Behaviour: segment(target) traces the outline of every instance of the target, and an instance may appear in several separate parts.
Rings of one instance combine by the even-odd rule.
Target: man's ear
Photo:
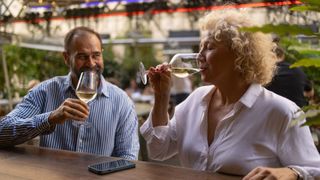
[[[64,51],[63,54],[64,59],[64,63],[69,67],[70,67],[70,57],[68,53]]]

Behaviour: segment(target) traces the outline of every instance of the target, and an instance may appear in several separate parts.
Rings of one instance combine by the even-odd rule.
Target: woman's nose
[[[205,60],[203,55],[201,51],[200,51],[197,56],[198,63],[199,62],[204,62],[204,60]]]

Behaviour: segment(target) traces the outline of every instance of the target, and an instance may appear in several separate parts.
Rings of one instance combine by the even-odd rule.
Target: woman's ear
[[[67,52],[63,52],[64,62],[69,68],[70,66],[70,57],[68,53]]]

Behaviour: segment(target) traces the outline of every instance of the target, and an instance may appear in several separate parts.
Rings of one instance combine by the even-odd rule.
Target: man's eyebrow
[[[82,52],[78,52],[77,55],[86,55],[87,53]]]

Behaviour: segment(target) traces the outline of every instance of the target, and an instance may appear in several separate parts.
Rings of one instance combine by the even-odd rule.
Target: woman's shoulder
[[[292,101],[275,93],[264,88],[263,91],[262,97],[261,97],[259,102],[257,103],[260,103],[267,107],[271,108],[272,111],[286,115],[292,115],[299,111],[300,108]]]
[[[197,105],[202,102],[205,97],[211,92],[214,87],[213,85],[207,85],[205,86],[201,86],[197,88],[188,96],[186,100],[181,103],[182,104],[188,104],[189,107],[190,103],[193,104],[197,104]]]
[[[200,95],[207,94],[216,86],[212,85],[204,85],[206,86],[201,86],[195,89],[191,94],[192,95]]]

